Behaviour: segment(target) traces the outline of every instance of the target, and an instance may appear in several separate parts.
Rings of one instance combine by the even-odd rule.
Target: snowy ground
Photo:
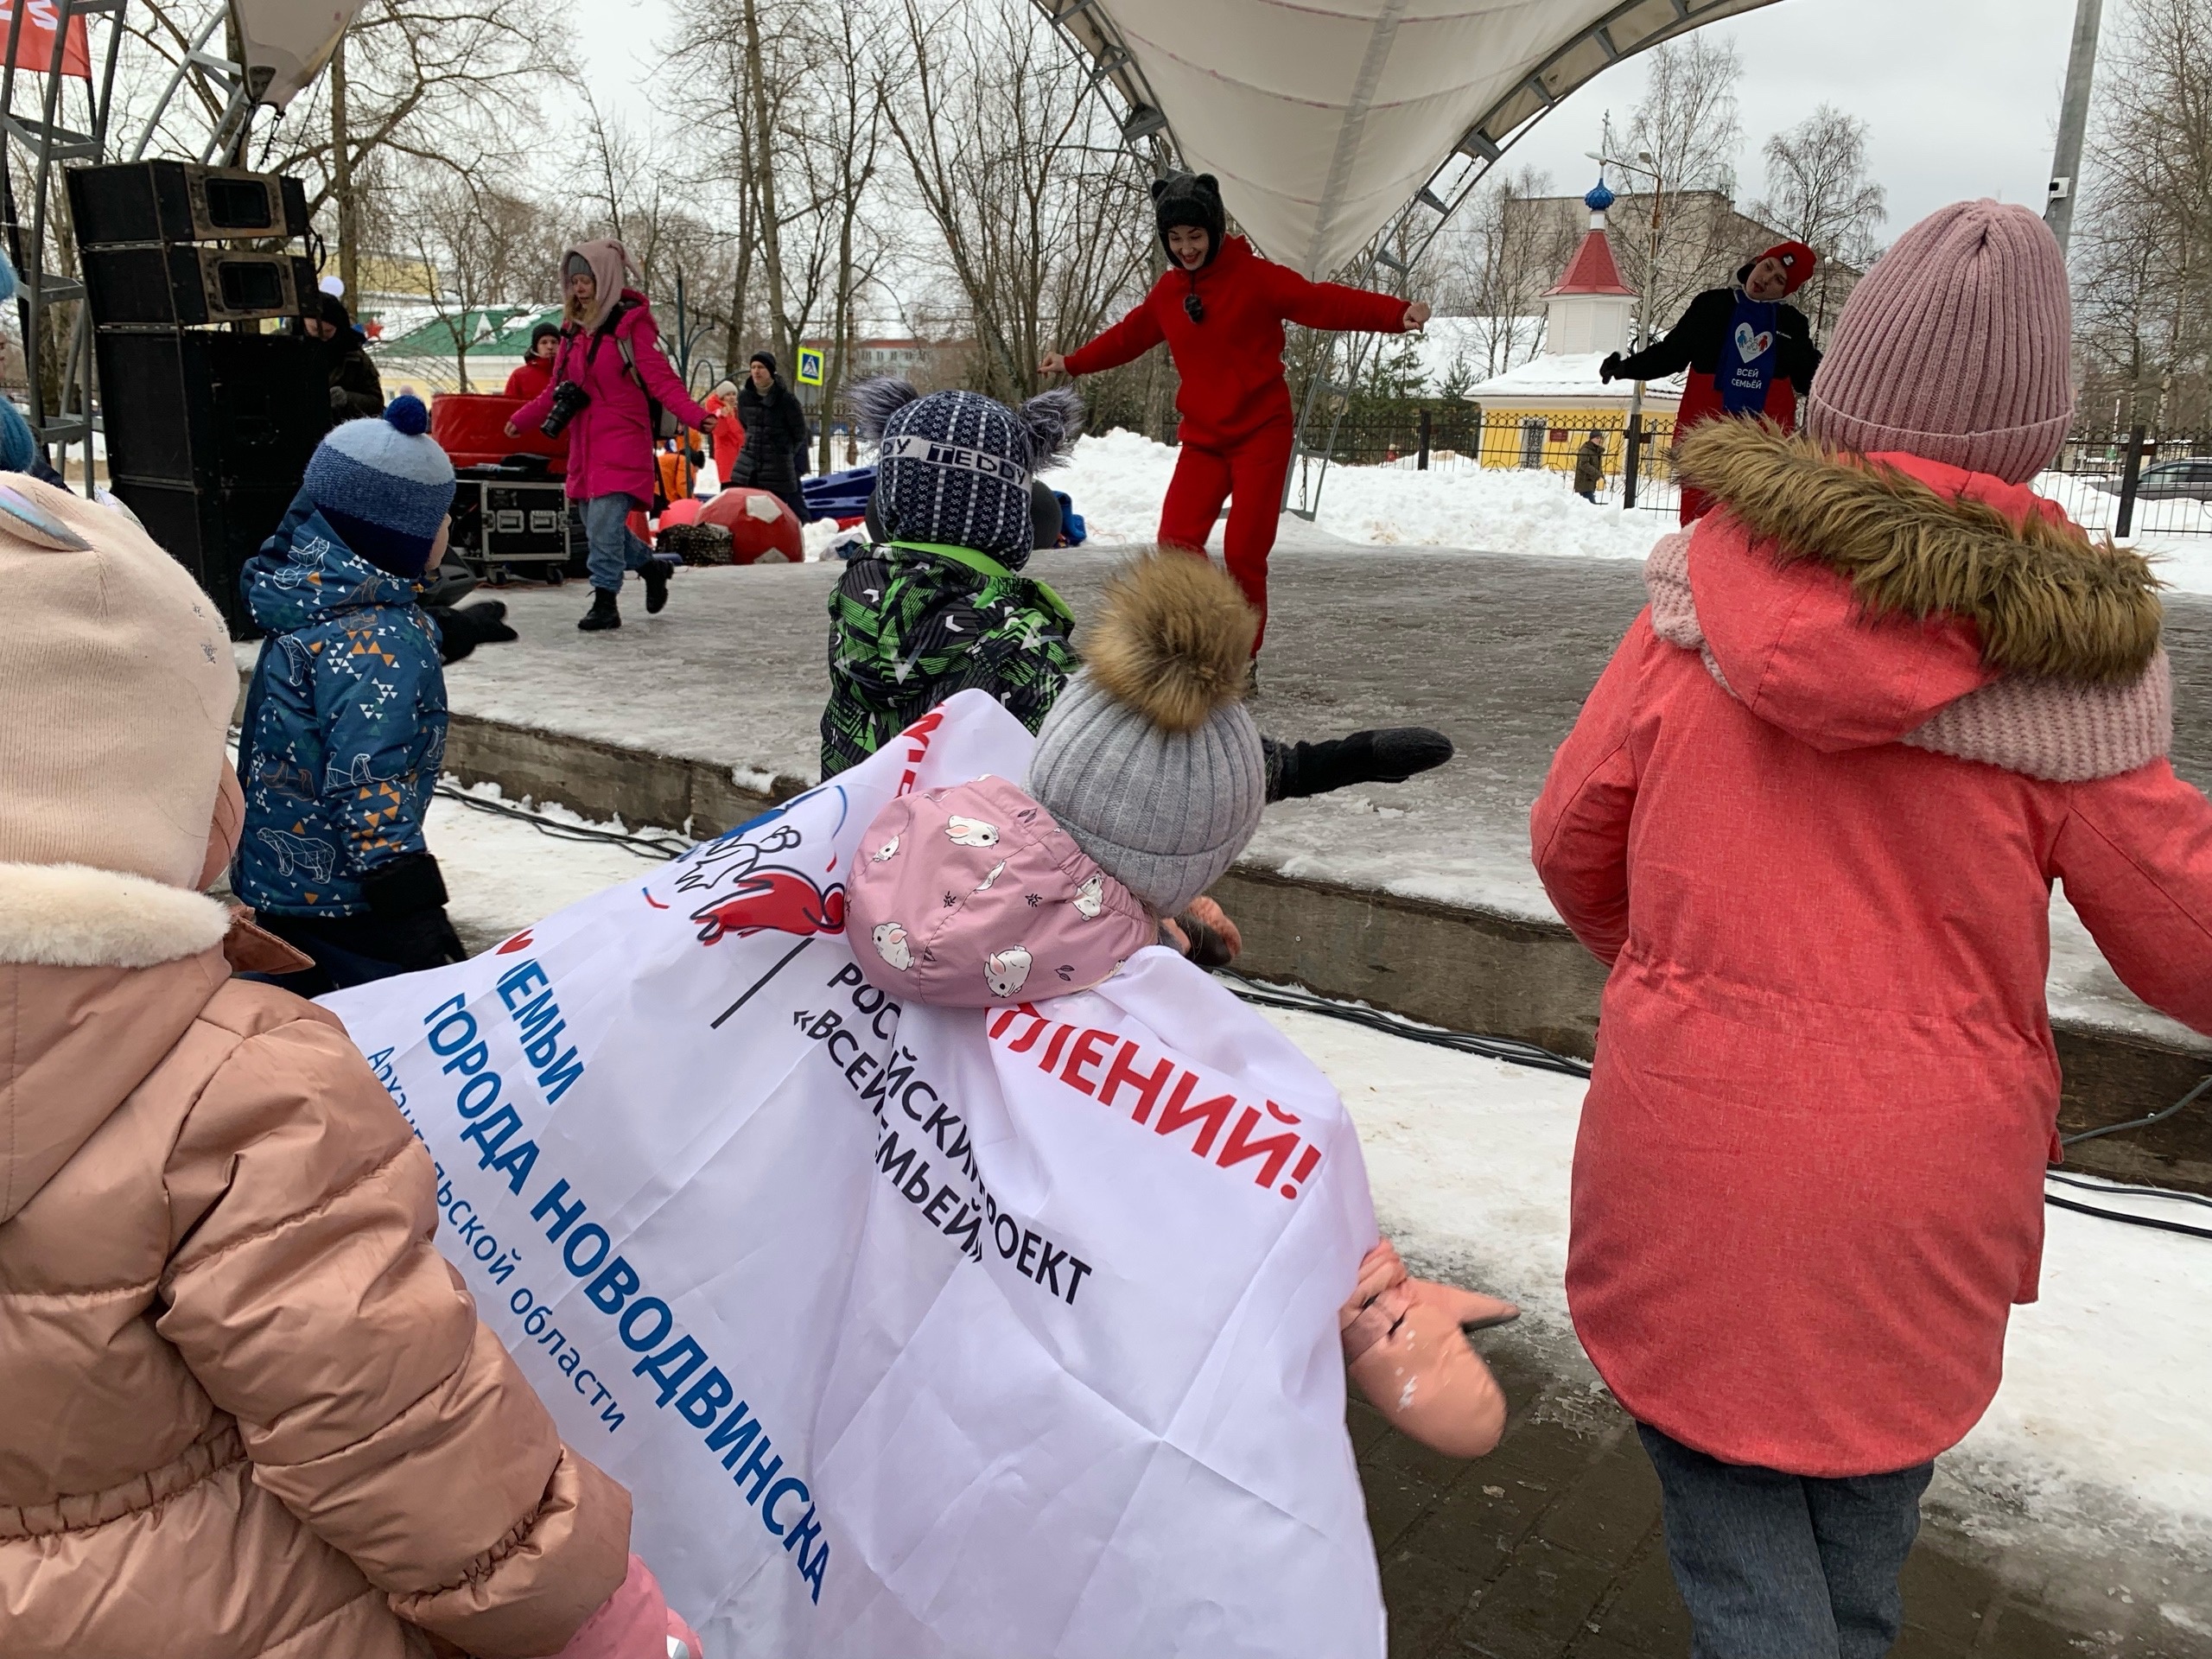
[[[1673,524],[1672,513],[1592,505],[1573,494],[1567,474],[1547,470],[1498,469],[1448,466],[1421,473],[1409,458],[1392,466],[1330,467],[1323,481],[1314,528],[1350,543],[1371,545],[1452,547],[1558,557],[1641,559]],[[1094,541],[1111,545],[1151,540],[1177,450],[1139,435],[1117,429],[1081,440],[1067,466],[1046,476],[1055,488],[1071,495]],[[2191,499],[2139,503],[2136,537],[2127,543],[2155,557],[2163,578],[2178,592],[2212,593],[2212,507]],[[2088,530],[2110,531],[2118,500],[2071,476],[2044,474],[2034,483]]]
[[[1567,475],[1544,471],[1463,469],[1421,472],[1404,467],[1330,467],[1322,486],[1315,528],[1348,542],[1375,545],[1427,545],[1580,558],[1643,558],[1667,525],[1662,514],[1593,506],[1573,493]],[[1094,542],[1109,545],[1151,541],[1178,451],[1135,433],[1117,429],[1080,440],[1068,465],[1045,476],[1052,487],[1071,496]]]
[[[2171,1549],[2199,1558],[2212,1544],[2212,1421],[2205,1410],[2204,1356],[2212,1351],[2212,1243],[2135,1228],[2051,1210],[2040,1302],[2014,1311],[2003,1387],[1984,1422],[1942,1464],[1936,1503],[1986,1540],[2107,1559]],[[1562,1374],[1596,1382],[1573,1338],[1563,1294],[1570,1161],[1583,1086],[1578,1079],[1470,1057],[1311,1014],[1266,1011],[1339,1085],[1358,1124],[1382,1224],[1421,1269],[1513,1297],[1526,1309],[1520,1329]],[[530,827],[440,800],[429,827],[465,938],[480,948],[613,881],[633,879],[646,861],[613,845],[555,840]],[[2212,1625],[2212,1608],[2196,1589],[2177,1586],[2169,1620],[2187,1629]],[[2202,1222],[2209,1212],[2177,1202],[2123,1198],[2092,1201]],[[2157,1581],[2132,1575],[2126,1593],[2160,1598]]]

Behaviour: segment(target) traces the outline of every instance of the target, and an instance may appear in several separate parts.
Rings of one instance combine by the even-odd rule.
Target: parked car
[[[2137,497],[2143,500],[2185,498],[2212,503],[2212,458],[2190,458],[2155,462],[2143,468],[2139,479]],[[2085,480],[2090,487],[2114,496],[2120,493],[2122,480],[2119,475]]]

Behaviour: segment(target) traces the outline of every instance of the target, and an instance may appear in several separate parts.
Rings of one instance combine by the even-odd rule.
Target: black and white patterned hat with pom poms
[[[1014,409],[981,394],[955,391],[922,396],[904,379],[882,378],[856,383],[846,395],[861,435],[880,443],[873,517],[888,539],[900,543],[958,546],[986,554],[1014,570],[1024,566],[1033,544],[1031,481],[1035,474],[1064,460],[1082,429],[1083,405],[1072,389],[1051,390]]]

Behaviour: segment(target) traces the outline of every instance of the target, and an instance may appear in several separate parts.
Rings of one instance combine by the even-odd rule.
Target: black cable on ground
[[[2047,1179],[2083,1191],[2115,1196],[2141,1196],[2180,1202],[2212,1208],[2212,1197],[2108,1179],[2094,1179],[2063,1174],[2050,1170],[2046,1175]]]
[[[572,823],[548,817],[522,807],[469,793],[451,785],[441,783],[435,787],[435,793],[470,809],[528,823],[552,838],[584,842],[600,842],[620,846],[638,855],[656,861],[666,861],[690,850],[693,843],[676,837],[637,836],[582,823]]]
[[[1586,1079],[1592,1074],[1588,1062],[1555,1053],[1520,1039],[1443,1030],[1421,1026],[1380,1011],[1337,1002],[1297,988],[1259,982],[1230,969],[1214,969],[1237,997],[1252,1004],[1333,1018],[1393,1036],[1476,1056]]]
[[[2212,1239],[2212,1230],[2175,1221],[2102,1209],[2045,1192],[2047,1205],[2095,1217],[2205,1239]],[[2212,1089],[2212,1076],[2208,1076],[2171,1105],[2145,1116],[2061,1137],[2061,1147],[2069,1147],[2110,1135],[2147,1128],[2172,1117]],[[2212,1198],[2164,1189],[2117,1182],[2092,1182],[2049,1171],[2045,1179],[2088,1192],[2145,1197],[2212,1206]]]
[[[2150,1127],[2177,1114],[2212,1087],[2212,1076],[2208,1076],[2173,1104],[2144,1117],[2112,1125],[2104,1126],[2062,1138],[2061,1146],[2071,1146],[2107,1135]]]
[[[2051,1206],[2096,1217],[2212,1241],[2212,1230],[2158,1217],[2133,1215],[2101,1209],[2073,1201],[2046,1192],[2045,1202]]]
[[[1586,1079],[1592,1070],[1588,1063],[1519,1039],[1427,1027],[1377,1010],[1337,1002],[1297,988],[1262,983],[1227,968],[1213,970],[1241,1000],[1259,1006],[1332,1018],[1391,1036],[1478,1057]],[[643,836],[550,818],[521,807],[469,793],[442,782],[434,792],[466,807],[529,824],[553,838],[613,844],[658,863],[679,856],[696,844],[673,836]],[[2212,1229],[2096,1208],[2045,1192],[2046,1204],[2090,1217],[2212,1240]],[[2212,1088],[2210,1075],[2174,1103],[2146,1116],[2063,1137],[2062,1147],[2152,1126],[2179,1113]],[[2137,1194],[2212,1206],[2212,1198],[2152,1187],[2092,1183],[2051,1173],[2046,1179],[2092,1192]]]
[[[1392,1036],[1585,1079],[1592,1073],[1589,1064],[1516,1039],[1427,1028],[1381,1012],[1333,1001],[1297,988],[1261,983],[1228,969],[1214,970],[1239,998],[1255,1005],[1326,1016]],[[2107,1210],[2045,1192],[2046,1204],[2097,1218],[2199,1238],[2212,1239],[2212,1229],[2162,1218]],[[2046,1179],[2088,1192],[2178,1201],[2212,1207],[2212,1198],[2164,1189],[2113,1182],[2091,1182],[2051,1172]],[[2144,1117],[2066,1137],[2061,1144],[2071,1145],[2117,1132],[2142,1128],[2171,1117],[2212,1089],[2210,1076],[2172,1105]]]

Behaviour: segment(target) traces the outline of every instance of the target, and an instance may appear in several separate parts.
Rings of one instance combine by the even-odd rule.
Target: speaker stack
[[[71,169],[67,181],[93,334],[111,487],[220,604],[238,634],[251,632],[238,590],[238,572],[280,520],[331,417],[326,361],[319,344],[293,331],[258,333],[264,320],[300,318],[318,294],[312,263],[296,247],[309,228],[301,181],[238,169],[157,161]]]

